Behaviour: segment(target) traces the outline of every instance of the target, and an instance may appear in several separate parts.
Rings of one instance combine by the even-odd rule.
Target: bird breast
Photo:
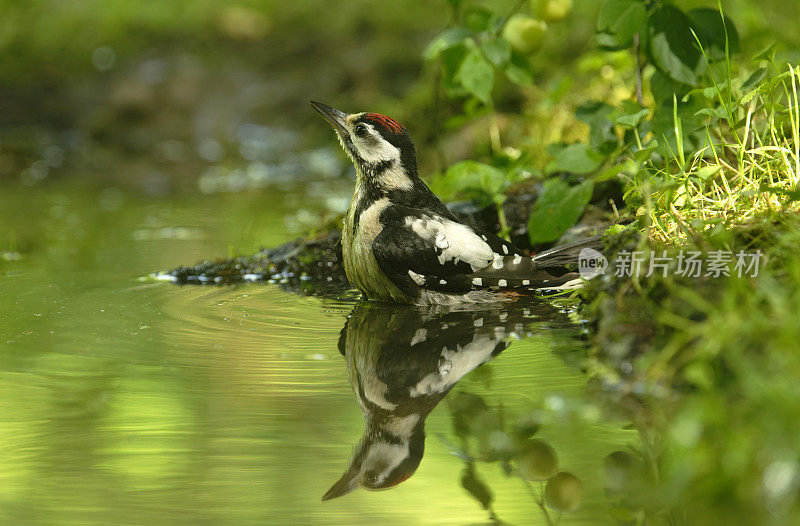
[[[342,249],[344,268],[349,281],[353,285],[369,298],[407,302],[408,298],[385,274],[380,268],[374,256],[372,249],[372,244],[383,228],[380,220],[381,214],[390,204],[389,199],[385,197],[377,200],[365,209],[359,212],[360,217],[356,218],[360,196],[357,191],[348,210],[344,226],[342,240]],[[358,218],[357,228],[352,229]]]

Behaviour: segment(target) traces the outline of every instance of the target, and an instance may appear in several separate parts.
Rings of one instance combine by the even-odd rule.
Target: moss
[[[614,413],[630,419],[642,438],[638,450],[647,468],[647,483],[637,490],[642,509],[630,510],[650,517],[670,515],[693,518],[687,522],[710,524],[737,522],[737,517],[747,517],[755,523],[779,511],[789,524],[800,516],[795,498],[796,487],[775,490],[768,485],[771,471],[790,467],[800,446],[797,424],[800,414],[796,401],[800,391],[795,375],[800,369],[797,289],[800,285],[800,264],[793,252],[800,235],[800,219],[793,212],[756,216],[753,222],[719,236],[704,238],[707,249],[761,251],[764,255],[757,277],[686,278],[656,275],[624,280],[608,274],[584,289],[583,314],[590,319],[590,348],[586,366],[591,378],[591,399],[600,400]],[[607,239],[606,248],[611,259],[621,250],[650,249],[653,243],[629,233]],[[680,247],[665,247],[669,254],[676,254]]]

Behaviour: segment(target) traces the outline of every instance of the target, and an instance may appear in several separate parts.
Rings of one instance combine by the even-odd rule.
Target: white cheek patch
[[[378,485],[385,480],[388,475],[408,457],[409,451],[407,444],[391,444],[384,442],[378,442],[371,445],[369,451],[363,461],[361,466],[359,480],[361,482],[363,474],[370,471],[375,471],[377,467],[380,469],[377,482]]]
[[[396,147],[384,139],[369,125],[370,132],[368,136],[362,139],[354,136],[352,138],[353,143],[359,155],[368,163],[377,163],[387,161],[399,161],[400,157],[400,150]]]
[[[358,137],[351,130],[350,141],[358,156],[366,163],[372,165],[389,162],[391,166],[383,171],[378,177],[376,182],[387,188],[393,189],[410,190],[413,186],[413,182],[404,172],[401,165],[401,154],[400,149],[385,140],[373,126],[362,122],[360,125],[366,126],[368,131],[365,137]],[[359,170],[359,164],[345,144],[341,137],[339,137],[341,144]]]
[[[397,147],[386,141],[371,124],[361,123],[362,126],[366,126],[367,130],[367,135],[360,137],[351,132],[351,140],[358,153],[366,162],[373,163],[396,160],[400,160],[400,151]]]

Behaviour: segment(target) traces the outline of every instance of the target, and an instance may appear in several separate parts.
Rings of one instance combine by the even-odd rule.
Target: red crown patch
[[[393,119],[387,116],[381,114],[373,113],[366,113],[364,117],[382,126],[392,132],[398,134],[404,134],[408,132],[400,123]]]

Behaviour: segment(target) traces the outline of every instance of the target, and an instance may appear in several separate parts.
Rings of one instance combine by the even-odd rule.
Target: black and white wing
[[[544,270],[536,260],[523,254],[510,243],[493,234],[479,231],[451,219],[421,211],[395,205],[387,208],[381,216],[382,230],[373,243],[373,253],[380,268],[403,291],[413,297],[417,297],[422,289],[448,293],[465,293],[473,290],[490,288],[503,289],[521,287],[536,287],[547,281],[557,286],[561,280]]]

